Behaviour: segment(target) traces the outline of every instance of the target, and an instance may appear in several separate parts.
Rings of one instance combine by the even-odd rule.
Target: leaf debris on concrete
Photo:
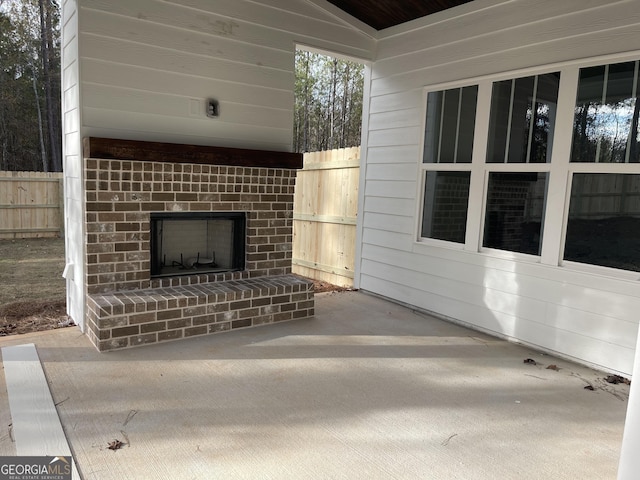
[[[605,378],[606,382],[613,384],[623,384],[630,385],[631,381],[630,380],[619,375],[610,375]]]
[[[116,439],[108,444],[108,449],[113,450],[115,450],[114,451],[122,448],[124,444],[123,442],[117,439]]]

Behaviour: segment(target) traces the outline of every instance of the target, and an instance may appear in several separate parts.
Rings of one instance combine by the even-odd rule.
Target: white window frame
[[[574,173],[611,173],[640,174],[640,163],[570,163],[574,114],[580,68],[640,60],[640,51],[623,54],[603,56],[586,60],[544,66],[426,87],[423,92],[422,133],[418,163],[417,201],[415,231],[415,243],[419,252],[434,247],[461,250],[486,256],[533,263],[611,277],[637,280],[640,273],[630,271],[563,260],[571,192],[571,181]],[[492,88],[494,82],[560,71],[560,82],[550,163],[520,164],[486,163]],[[490,172],[546,172],[548,176],[546,204],[544,211],[541,252],[539,256],[482,247],[486,209],[488,178]],[[478,84],[472,163],[462,164],[424,163],[424,136],[428,93]],[[463,244],[421,237],[422,220],[424,200],[425,172],[430,171],[471,171],[465,242]]]
[[[424,211],[424,202],[426,175],[426,171],[445,172],[471,172],[471,183],[473,180],[473,165],[476,160],[476,136],[479,134],[477,125],[479,106],[479,100],[476,106],[476,123],[474,129],[474,143],[471,163],[446,163],[424,162],[424,146],[426,135],[427,102],[429,93],[452,89],[468,87],[478,85],[478,99],[480,95],[480,86],[478,82],[459,82],[454,84],[449,84],[442,88],[432,88],[423,90],[422,109],[421,150],[419,157],[419,176],[417,196],[419,200],[417,209],[415,230],[416,234],[415,238],[418,243],[443,247],[458,250],[465,249],[469,236],[469,209],[467,212],[467,221],[465,237],[465,244],[444,240],[425,237],[421,237]],[[472,193],[470,184],[469,199],[471,198]],[[468,207],[470,209],[470,201]]]

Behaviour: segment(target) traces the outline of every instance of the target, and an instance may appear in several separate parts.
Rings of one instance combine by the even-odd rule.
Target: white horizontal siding
[[[514,273],[426,256],[415,257],[399,250],[386,250],[382,247],[364,244],[363,253],[363,268],[372,267],[371,263],[383,258],[387,263],[375,266],[385,272],[384,281],[413,288],[427,294],[424,298],[436,298],[445,304],[458,303],[456,310],[462,317],[455,317],[450,310],[440,311],[437,303],[433,304],[421,299],[415,305],[474,324],[474,316],[480,311],[488,310],[494,317],[487,316],[478,326],[491,331],[528,341],[538,334],[527,330],[537,328],[562,330],[569,339],[571,333],[581,342],[588,337],[590,345],[599,342],[599,349],[622,348],[628,350],[634,350],[637,322],[633,315],[640,305],[638,298],[624,295],[619,296],[619,304],[612,308],[609,301],[605,301],[611,294],[547,278],[533,277],[523,273]],[[539,345],[567,354],[572,346],[560,344],[553,337],[549,337],[546,342]]]
[[[366,184],[367,196],[371,196],[414,199],[415,197],[416,182],[406,181],[368,180]]]
[[[555,69],[560,64],[598,56],[609,56],[640,48],[640,0],[476,0],[469,4],[381,32],[372,74],[367,136],[365,184],[363,202],[360,287],[481,328],[613,370],[629,374],[632,368],[640,305],[640,289],[637,281],[577,271],[570,268],[538,264],[535,258],[465,251],[461,247],[416,243],[417,192],[422,146],[422,128],[424,117],[424,87],[431,85],[463,85],[471,78],[502,75],[525,69]]]
[[[397,110],[371,114],[369,118],[369,130],[377,130],[391,128],[404,128],[419,125],[415,121],[420,118],[422,109],[416,108],[409,108],[407,109]]]
[[[363,215],[365,216],[365,221],[368,227],[384,231],[392,232],[398,234],[411,235],[413,230],[413,217],[405,217],[395,214],[386,214],[367,212]]]
[[[318,7],[305,1],[197,0],[136,0],[128,2],[113,2],[105,0],[79,0],[80,71],[82,80],[82,135],[290,151],[292,147],[293,115],[294,56],[296,43],[356,58],[371,59],[375,44],[373,38]],[[215,98],[220,104],[220,117],[213,119],[206,117],[206,101]]]
[[[403,234],[385,229],[376,229],[373,225],[365,229],[364,235],[367,239],[367,243],[362,246],[369,244],[377,246],[387,249],[386,253],[390,253],[395,250],[404,251],[410,250],[414,240],[414,236],[410,234]],[[385,278],[384,270],[385,260],[386,256],[378,259],[381,269],[377,273],[383,278]],[[365,269],[362,274],[369,275],[374,275],[376,272]],[[380,293],[387,295],[383,292],[375,292]]]
[[[61,90],[63,130],[64,207],[65,211],[65,256],[66,264],[73,265],[73,277],[66,280],[67,291],[67,312],[74,322],[84,329],[84,296],[83,292],[84,258],[84,219],[82,179],[81,130],[81,111],[80,98],[78,23],[77,0],[67,0],[62,3],[62,35],[63,41],[61,50],[62,86]]]
[[[610,285],[612,292],[599,288],[600,278],[596,279],[587,274],[577,274],[585,277],[583,284],[571,283],[562,275],[552,276],[553,268],[543,266],[533,263],[527,264],[506,260],[495,262],[487,255],[478,255],[484,263],[471,263],[469,259],[470,253],[451,250],[444,259],[438,248],[431,248],[429,253],[422,253],[418,255],[397,249],[386,252],[375,248],[365,249],[363,257],[372,259],[381,258],[388,265],[429,275],[433,279],[440,279],[462,284],[477,286],[484,290],[498,291],[508,296],[536,299],[549,304],[554,304],[580,311],[595,313],[604,317],[617,318],[633,325],[637,325],[637,312],[640,307],[640,299],[635,292],[626,292],[619,283],[626,283],[627,288],[636,286],[634,282],[617,281]],[[610,302],[613,293],[617,294],[616,303]],[[505,270],[504,266],[512,266],[511,270]]]
[[[375,212],[389,214],[400,215],[410,217],[415,214],[415,201],[412,199],[384,198],[379,197],[367,196],[364,204],[359,211],[366,212]]]
[[[385,291],[384,295],[402,302],[435,312],[440,315],[476,328],[543,347],[579,361],[585,362],[611,370],[629,374],[629,364],[633,362],[634,350],[605,342],[593,337],[582,336],[562,329],[528,321],[484,307],[469,304],[460,299],[455,299],[426,292],[417,286],[408,285],[403,281],[398,283],[375,276],[363,274],[361,280],[361,288],[368,291],[377,292]]]
[[[148,80],[152,80],[161,85],[175,83],[163,77],[154,79],[157,72],[191,77],[193,82],[199,79],[210,87],[211,83],[236,82],[243,79],[240,83],[256,84],[265,89],[285,90],[286,86],[290,84],[293,73],[290,69],[280,69],[252,63],[240,63],[204,55],[183,55],[177,51],[152,45],[144,45],[130,41],[99,36],[92,34],[85,34],[83,38],[83,48],[101,52],[100,60],[85,58],[83,68],[86,73],[92,75],[88,81],[96,81],[96,76],[104,80],[104,74],[99,73],[99,68],[106,69],[121,68],[129,74],[128,70],[144,72]],[[106,74],[111,78],[117,75]],[[172,84],[172,88],[180,87]]]
[[[455,77],[440,81],[453,81],[463,78],[495,73],[501,70],[489,69],[467,71],[465,77],[455,71],[461,62],[470,62],[474,65],[493,59],[503,64],[508,61],[507,69],[522,68],[522,65],[537,66],[541,56],[524,58],[520,63],[512,56],[524,51],[540,51],[545,64],[582,58],[596,54],[619,52],[618,33],[637,26],[640,21],[640,11],[633,0],[585,1],[568,0],[561,2],[551,0],[519,1],[505,1],[503,5],[461,18],[453,17],[450,21],[412,32],[409,41],[404,35],[380,40],[377,61],[372,75],[374,80],[403,76],[413,73],[419,75],[421,71],[443,70],[443,78],[448,73],[455,73]],[[473,27],[466,27],[461,20],[472,23]]]
[[[550,19],[555,19],[575,24],[571,19],[577,18],[576,14],[595,10],[595,15],[600,15],[601,23],[608,25],[608,21],[603,21],[602,8],[607,9],[616,4],[630,3],[626,0],[581,0],[578,5],[575,1],[539,0],[533,1],[475,0],[474,5],[468,6],[466,13],[457,13],[462,9],[444,11],[438,19],[434,16],[428,17],[422,21],[423,26],[395,35],[391,32],[387,33],[386,38],[378,45],[378,57],[384,59],[408,55],[431,48],[438,50],[447,45],[479,39],[483,39],[498,32],[520,32],[524,25],[537,26],[540,33],[537,38],[544,40],[543,34]],[[460,56],[464,55],[466,51],[461,49]],[[460,32],[465,32],[461,37]],[[516,45],[526,42],[518,42]]]
[[[367,164],[384,164],[393,163],[394,161],[401,162],[414,161],[420,153],[421,148],[417,145],[406,145],[402,146],[389,146],[373,147],[369,146],[367,157]]]
[[[373,164],[368,167],[366,173],[366,178],[373,180],[388,180],[415,181],[418,177],[418,170],[414,161],[410,163],[396,163],[392,165],[386,164]]]
[[[422,87],[410,91],[406,91],[392,94],[380,95],[380,94],[370,98],[370,113],[371,115],[409,109],[416,107],[422,103],[423,91]]]
[[[112,137],[122,131],[127,132],[127,136],[118,138],[143,138],[149,141],[166,141],[193,144],[219,144],[224,142],[225,146],[240,148],[263,148],[267,150],[279,150],[286,151],[287,143],[276,143],[282,136],[282,130],[263,126],[251,129],[251,142],[245,138],[246,129],[242,125],[230,123],[222,123],[213,127],[204,120],[183,121],[178,117],[170,117],[149,113],[128,112],[125,116],[122,111],[84,107],[82,112],[85,123],[85,136],[99,136],[103,134],[108,137]]]
[[[413,144],[414,146],[422,137],[421,129],[416,126],[414,127],[398,128],[394,128],[382,130],[377,130],[369,131],[369,146],[373,147],[380,146],[400,146]]]

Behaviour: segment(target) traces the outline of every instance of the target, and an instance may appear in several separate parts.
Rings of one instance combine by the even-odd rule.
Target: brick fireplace
[[[291,275],[292,249],[293,201],[296,172],[303,165],[300,154],[91,138],[84,141],[86,213],[86,278],[88,335],[99,350],[109,350],[305,317],[313,315],[313,290],[310,282]],[[186,267],[164,275],[152,275],[152,217],[171,218],[173,214],[221,217],[242,214],[244,224],[243,268],[205,268],[205,272],[193,267],[195,255],[183,239],[186,258],[182,260]],[[202,257],[209,260],[212,253],[201,252]]]

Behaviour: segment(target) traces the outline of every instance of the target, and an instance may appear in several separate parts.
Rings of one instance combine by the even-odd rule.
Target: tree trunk
[[[330,116],[329,129],[329,133],[328,146],[330,150],[334,148],[334,142],[335,118],[336,102],[337,80],[337,66],[338,62],[336,58],[332,59],[331,72],[331,89],[330,110],[329,114]]]
[[[2,150],[0,153],[0,171],[9,171],[9,159],[8,136],[9,134],[6,123],[5,105],[0,103],[0,140],[2,144]],[[2,95],[3,78],[2,74],[0,74],[0,99],[2,99]]]
[[[33,89],[34,93],[38,119],[39,135],[41,154],[42,167],[44,172],[48,172],[49,170],[44,141],[43,126],[41,110],[40,105],[39,95],[37,89],[37,85],[35,73],[32,72],[32,79]]]
[[[632,118],[631,127],[629,134],[631,139],[629,149],[630,149],[629,156],[629,163],[636,163],[640,161],[638,147],[638,131],[640,112],[640,97],[635,99],[635,103],[634,110]]]
[[[344,148],[351,146],[347,144],[347,124],[350,113],[348,110],[348,103],[350,92],[350,66],[348,62],[345,65],[345,75],[343,80],[344,86],[342,98],[342,120],[340,138],[340,147]]]
[[[61,171],[60,146],[56,117],[54,110],[54,105],[52,89],[50,54],[53,48],[53,40],[50,5],[44,5],[44,0],[39,0],[39,4],[41,35],[41,51],[45,92],[45,99],[50,152],[52,163],[53,171]]]
[[[304,96],[304,110],[303,133],[303,152],[309,152],[310,123],[309,113],[310,101],[309,81],[310,65],[310,53],[305,51],[305,73]]]

